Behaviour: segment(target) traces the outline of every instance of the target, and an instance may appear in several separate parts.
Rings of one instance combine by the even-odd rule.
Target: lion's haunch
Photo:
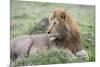
[[[25,35],[17,37],[11,40],[11,49],[10,47],[11,51],[11,58],[12,58],[14,59],[18,57],[27,55],[36,53],[40,52],[44,52],[47,51],[47,50],[50,46],[50,42],[47,34],[42,34],[38,35]]]

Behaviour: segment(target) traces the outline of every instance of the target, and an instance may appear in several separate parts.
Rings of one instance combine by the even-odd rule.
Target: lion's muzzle
[[[49,37],[51,41],[56,40],[58,37],[58,33],[48,33],[48,37]]]

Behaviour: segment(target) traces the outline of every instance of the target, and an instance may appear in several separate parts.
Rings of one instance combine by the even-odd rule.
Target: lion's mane
[[[71,53],[76,53],[78,51],[82,49],[81,44],[80,31],[78,25],[74,22],[72,17],[66,12],[65,11],[65,10],[61,8],[56,8],[58,9],[55,9],[51,15],[50,14],[49,21],[52,21],[53,17],[54,18],[58,19],[60,25],[58,25],[58,28],[62,28],[58,30],[60,31],[57,33],[60,33],[61,37],[62,40],[59,40],[59,39],[55,41],[58,45],[58,46],[61,45],[65,48],[67,48],[73,52]]]

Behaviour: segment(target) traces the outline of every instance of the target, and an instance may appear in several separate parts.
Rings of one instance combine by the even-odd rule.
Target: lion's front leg
[[[88,52],[85,50],[81,50],[77,52],[76,53],[75,55],[80,59],[85,60],[89,60]]]

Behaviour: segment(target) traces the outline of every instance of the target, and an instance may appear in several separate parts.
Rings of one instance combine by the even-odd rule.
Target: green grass
[[[48,64],[61,64],[70,63],[74,63],[83,62],[83,61],[87,62],[88,60],[85,59],[84,61],[84,59],[82,60],[79,59],[74,56],[72,56],[72,55],[68,53],[68,51],[63,50],[65,49],[58,49],[54,48],[56,49],[51,49],[49,50],[45,53],[40,53],[31,55],[27,57],[23,57],[19,58],[15,61],[11,63],[11,65],[12,67],[19,66],[23,66],[32,65],[36,65],[45,64],[43,65]]]
[[[36,29],[40,27],[37,25],[41,19],[49,16],[52,10],[56,8],[56,7],[60,7],[65,9],[75,20],[77,24],[79,24],[81,32],[82,46],[83,44],[84,50],[85,48],[88,52],[89,53],[89,57],[90,57],[88,61],[90,62],[94,62],[95,60],[95,6],[87,5],[88,6],[81,5],[65,4],[46,3],[30,2],[20,2],[16,1],[18,2],[12,0],[11,3],[11,27],[10,25],[11,29],[11,39],[17,36],[26,34],[30,34],[31,31],[33,31],[32,34],[42,33],[46,32],[46,29],[41,29],[43,30]],[[65,59],[65,56],[63,60],[59,59],[56,58],[63,58],[63,53],[61,56],[57,56],[53,54],[52,55],[52,51],[51,53],[50,51],[51,57],[50,56],[46,54],[46,57],[43,53],[43,55],[35,55],[24,59],[24,61],[20,59],[22,61],[18,61],[19,66],[20,65],[24,65],[27,64],[25,65],[41,64],[45,64],[62,63],[67,63],[67,59]],[[39,60],[35,61],[36,57]],[[56,59],[53,61],[49,59],[51,59]],[[69,59],[68,62],[70,62]],[[71,61],[72,62],[75,60]],[[42,57],[42,61],[41,59]],[[44,58],[45,57],[47,58]],[[33,59],[30,59],[31,58]]]

